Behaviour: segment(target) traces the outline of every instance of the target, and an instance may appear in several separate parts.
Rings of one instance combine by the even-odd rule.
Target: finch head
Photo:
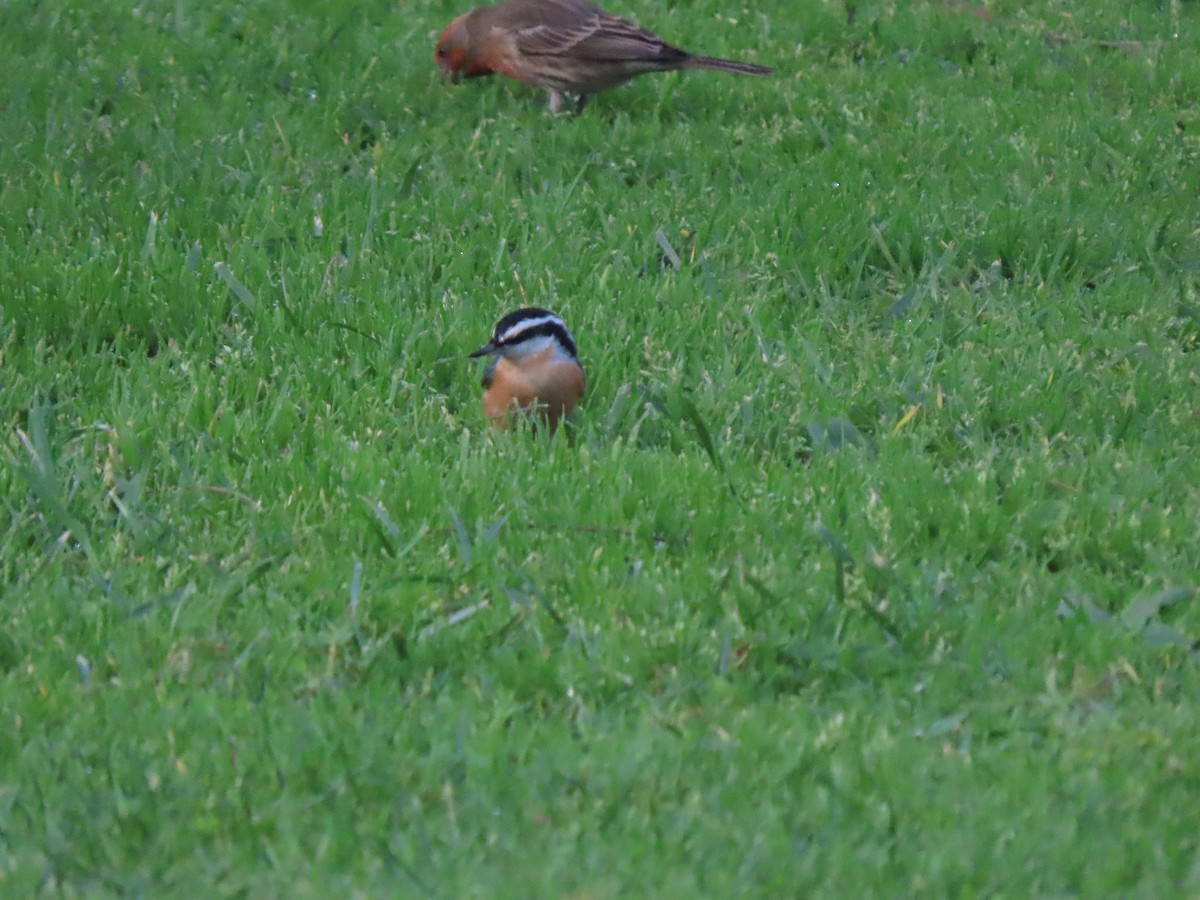
[[[472,45],[472,24],[469,20],[471,12],[459,16],[448,25],[437,42],[434,55],[436,63],[443,73],[451,77],[453,83],[457,84],[461,77],[471,78],[492,74],[493,70],[477,59],[477,55]]]

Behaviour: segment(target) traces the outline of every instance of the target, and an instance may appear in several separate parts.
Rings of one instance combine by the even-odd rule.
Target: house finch
[[[455,81],[498,73],[547,89],[552,113],[562,108],[564,92],[577,95],[576,111],[582,110],[591,94],[613,88],[640,74],[689,68],[707,69],[754,75],[766,75],[772,70],[764,66],[693,54],[662,42],[656,35],[585,0],[507,0],[498,4],[477,8],[453,20],[436,43],[435,59],[439,67]]]

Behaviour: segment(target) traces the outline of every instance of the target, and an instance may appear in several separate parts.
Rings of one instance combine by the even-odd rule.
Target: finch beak
[[[493,341],[490,341],[469,354],[469,358],[477,358],[494,354],[498,351],[498,349]]]

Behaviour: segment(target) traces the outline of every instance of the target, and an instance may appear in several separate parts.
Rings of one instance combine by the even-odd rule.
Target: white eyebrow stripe
[[[555,315],[547,315],[522,320],[511,326],[497,338],[498,342],[505,343],[516,338],[523,333],[546,324],[555,324],[567,331],[566,327],[561,318]]]

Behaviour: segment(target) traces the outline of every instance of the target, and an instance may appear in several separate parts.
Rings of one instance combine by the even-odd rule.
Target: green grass
[[[1196,3],[858,4],[610,2],[682,46],[775,65],[770,80],[696,73],[645,78],[597,98],[579,118],[547,116],[543,93],[506,81],[447,84],[431,63],[434,36],[463,6],[450,3],[12,3],[0,5],[0,425],[0,894],[338,896],[1160,896],[1200,894],[1200,771],[1197,646],[1200,635],[1200,8]],[[529,302],[561,312],[578,340],[590,387],[573,426],[553,436],[487,433],[479,407],[478,368],[465,358],[501,314]]]

